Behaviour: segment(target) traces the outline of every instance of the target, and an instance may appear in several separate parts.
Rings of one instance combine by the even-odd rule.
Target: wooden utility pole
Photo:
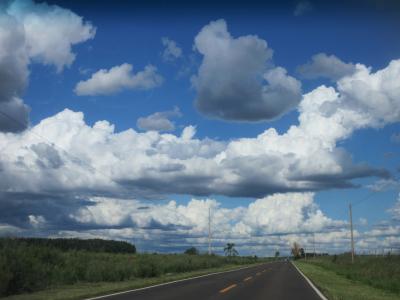
[[[349,209],[350,225],[351,242],[351,255],[352,263],[354,263],[354,245],[353,228],[352,211],[352,206],[353,205],[349,204]]]
[[[314,259],[316,255],[315,244],[315,232],[313,232],[313,250],[314,252],[313,257]]]
[[[208,254],[211,255],[211,207],[209,207],[208,216]]]

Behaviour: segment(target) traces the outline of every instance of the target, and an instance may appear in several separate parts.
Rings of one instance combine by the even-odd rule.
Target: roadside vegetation
[[[186,254],[139,254],[131,248],[132,253],[126,252],[127,246],[116,241],[113,247],[108,240],[102,247],[102,240],[91,241],[97,245],[102,252],[88,246],[90,241],[76,240],[41,241],[22,239],[0,239],[0,297],[16,294],[27,293],[69,285],[97,283],[111,283],[140,280],[142,285],[147,283],[142,279],[163,278],[161,282],[166,281],[165,276],[170,276],[172,280],[174,274],[179,274],[199,270],[215,269],[239,265],[252,264],[259,261],[257,257],[247,257],[233,256],[225,257],[213,255],[199,255],[196,249],[192,249]],[[58,246],[64,242],[70,246]],[[149,284],[156,282],[150,279]],[[106,249],[114,249],[110,251],[106,253]],[[117,252],[120,245],[121,253]],[[113,288],[119,285],[109,285]],[[125,285],[131,287],[133,283]],[[106,248],[105,244],[112,248]]]
[[[345,254],[343,255],[325,256],[306,259],[300,259],[296,261],[296,265],[331,299],[400,299],[400,255],[372,256],[356,256],[354,264],[352,264],[350,255]]]

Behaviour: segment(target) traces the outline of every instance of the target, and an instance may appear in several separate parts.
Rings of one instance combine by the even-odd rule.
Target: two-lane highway
[[[205,300],[224,299],[241,300],[245,299],[250,300],[266,300],[264,299],[283,300],[322,300],[306,280],[296,269],[290,262],[273,262],[239,270],[221,273],[157,286],[148,288],[135,290],[123,293],[94,298],[91,299],[118,300],[148,300],[152,299],[163,300]]]

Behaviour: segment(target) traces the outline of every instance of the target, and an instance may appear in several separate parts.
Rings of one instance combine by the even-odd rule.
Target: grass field
[[[60,247],[54,243],[41,243],[15,239],[0,239],[0,297],[10,296],[20,294],[29,294],[20,299],[79,299],[83,296],[90,296],[123,289],[129,289],[167,281],[174,280],[218,270],[223,270],[264,261],[254,257],[226,257],[211,255],[163,254],[111,253],[82,250],[81,244],[76,250],[76,245],[79,241],[68,242],[69,247]],[[42,293],[31,294],[42,290]]]
[[[351,264],[350,257],[345,255],[334,257],[330,256],[306,260],[296,261],[296,265],[312,280],[329,299],[353,300],[381,300],[400,299],[400,256],[377,257],[373,256],[357,256],[354,266]]]
[[[221,272],[246,267],[247,265],[226,265],[221,267],[204,270],[200,270],[175,274],[165,274],[157,277],[149,278],[140,278],[119,282],[108,282],[86,283],[79,283],[72,285],[68,285],[50,288],[42,291],[27,294],[23,294],[6,297],[0,299],[9,300],[73,300],[84,299],[101,295],[144,287],[157,284],[193,277],[199,276],[216,272]]]

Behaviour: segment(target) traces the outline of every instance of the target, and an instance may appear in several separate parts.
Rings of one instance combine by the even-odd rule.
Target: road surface
[[[277,300],[322,300],[302,275],[296,269],[290,262],[273,262],[239,270],[218,274],[203,277],[135,291],[115,295],[93,298],[91,299],[118,300],[191,300],[215,300],[220,299],[239,300],[264,300],[268,299]]]

